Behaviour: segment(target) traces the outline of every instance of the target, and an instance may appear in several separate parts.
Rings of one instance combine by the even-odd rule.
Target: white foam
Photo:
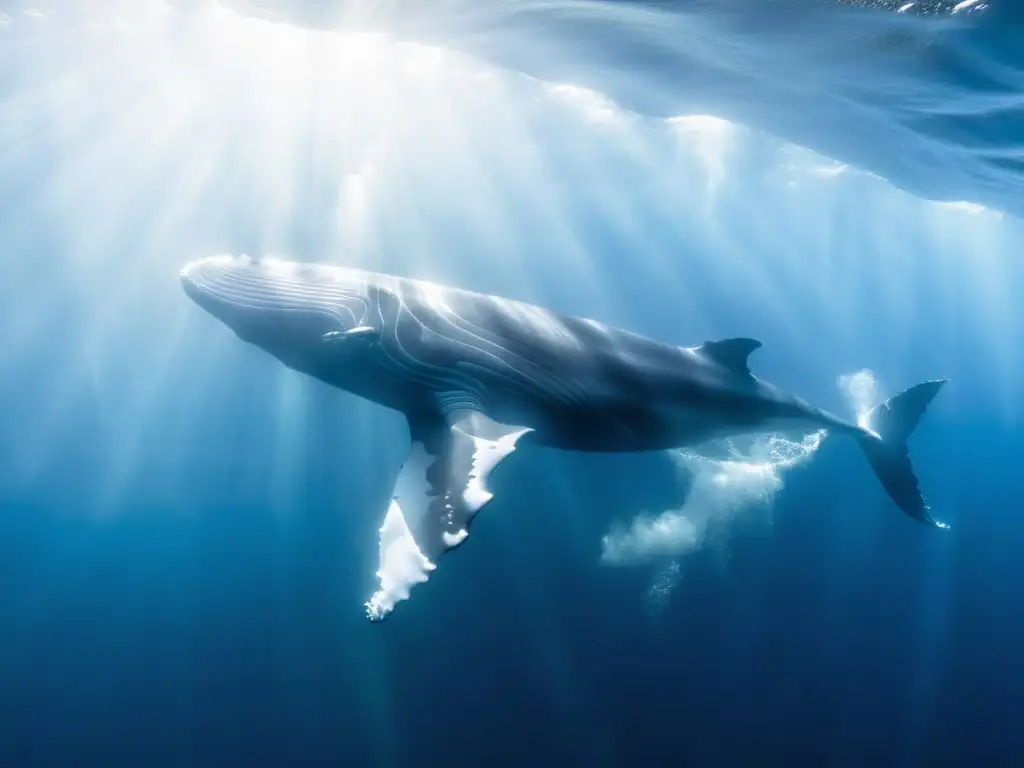
[[[769,505],[782,486],[782,472],[804,462],[814,453],[825,435],[823,430],[794,441],[782,435],[764,435],[755,437],[744,447],[737,441],[726,441],[694,450],[672,452],[681,470],[691,476],[690,491],[683,505],[657,515],[643,514],[634,519],[628,528],[612,531],[602,541],[602,562],[609,565],[635,565],[685,554],[700,547],[711,524],[727,521],[754,507]],[[728,458],[722,459],[723,449]]]
[[[612,530],[602,541],[601,563],[614,566],[657,565],[647,595],[648,606],[655,611],[662,609],[680,579],[680,558],[696,550],[706,541],[710,529],[755,509],[770,507],[777,493],[784,488],[783,478],[786,471],[804,463],[812,457],[827,433],[819,430],[795,440],[781,434],[755,436],[742,444],[737,440],[728,440],[695,449],[671,452],[682,472],[691,478],[690,490],[682,506],[655,515],[644,513],[635,518],[629,526]],[[838,384],[854,412],[861,419],[882,400],[877,380],[870,370],[865,369],[838,377]]]
[[[671,594],[681,579],[681,566],[678,560],[673,560],[658,570],[655,574],[647,593],[647,604],[652,615],[658,615],[667,604]]]
[[[963,10],[966,10],[975,5],[980,1],[978,0],[961,0],[963,1],[958,3],[952,8],[952,13],[957,13]]]
[[[868,369],[863,369],[855,373],[842,375],[837,380],[837,384],[847,401],[851,409],[856,415],[858,425],[867,428],[867,421],[869,412],[880,403],[882,399],[879,392],[878,383],[872,371]]]
[[[983,205],[967,201],[937,201],[931,204],[945,211],[951,211],[964,213],[970,215],[976,215],[988,213],[1001,217],[1000,212],[991,211]]]
[[[610,100],[597,92],[580,86],[564,83],[555,83],[546,86],[549,93],[582,110],[583,114],[591,121],[597,123],[612,123],[623,116],[623,112]]]

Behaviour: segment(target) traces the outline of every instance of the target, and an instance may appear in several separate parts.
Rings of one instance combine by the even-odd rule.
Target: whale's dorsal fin
[[[701,352],[712,361],[733,372],[748,375],[752,375],[747,361],[750,354],[761,346],[761,341],[749,338],[731,338],[722,340],[705,342],[700,348]]]
[[[499,462],[513,452],[517,441],[530,429],[499,424],[474,411],[466,411],[445,417],[440,415],[408,415],[411,446],[395,484],[392,498],[379,533],[379,588],[365,605],[368,618],[375,621],[383,620],[399,601],[408,599],[411,587],[428,580],[441,555],[465,541],[472,518],[493,498],[486,485],[489,474]]]

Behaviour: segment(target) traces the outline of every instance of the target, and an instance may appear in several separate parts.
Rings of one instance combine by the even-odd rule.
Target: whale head
[[[291,262],[273,258],[255,259],[243,256],[214,256],[191,262],[182,269],[180,275],[184,291],[197,304],[234,331],[243,340],[257,345],[287,363],[311,362],[325,346],[324,340],[364,330],[367,307],[368,284],[359,272],[326,265]]]

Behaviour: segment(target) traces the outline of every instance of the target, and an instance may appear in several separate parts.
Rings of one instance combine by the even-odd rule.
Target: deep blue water
[[[0,6],[0,537],[0,762],[4,765],[421,765],[628,764],[1011,765],[1024,754],[1021,611],[1022,369],[1021,77],[1024,33],[1010,4],[929,15],[831,3],[491,3],[418,14],[398,3],[359,22],[392,27],[400,37],[451,46],[441,53],[329,33],[344,7],[266,2],[258,8],[131,4]],[[188,260],[215,252],[271,253],[363,266],[510,296],[680,343],[753,335],[765,344],[751,360],[755,373],[836,412],[846,412],[836,378],[867,366],[888,394],[927,378],[951,377],[910,444],[922,487],[949,531],[927,529],[897,512],[852,444],[834,438],[784,479],[772,503],[727,516],[699,547],[679,555],[680,582],[657,611],[647,595],[662,563],[613,568],[600,562],[602,536],[640,512],[678,508],[688,489],[665,456],[586,456],[523,448],[494,473],[491,503],[467,540],[383,625],[368,624],[360,606],[374,588],[377,528],[406,445],[402,418],[291,373],[195,308],[179,289],[177,270]],[[699,113],[734,121],[666,119]]]

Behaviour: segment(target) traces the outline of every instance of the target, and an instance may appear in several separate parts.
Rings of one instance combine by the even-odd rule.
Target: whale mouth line
[[[301,310],[338,301],[344,293],[324,285],[298,279],[294,274],[276,275],[262,270],[262,263],[246,257],[231,257],[215,256],[193,261],[181,269],[180,278],[187,294],[201,303],[200,299],[255,310]],[[297,270],[292,267],[288,272],[293,273]]]
[[[241,338],[263,347],[275,354],[322,343],[326,333],[342,336],[355,328],[367,325],[369,303],[366,292],[357,275],[326,269],[320,265],[244,256],[217,255],[194,260],[181,267],[179,274],[184,292],[198,306],[230,328]]]

